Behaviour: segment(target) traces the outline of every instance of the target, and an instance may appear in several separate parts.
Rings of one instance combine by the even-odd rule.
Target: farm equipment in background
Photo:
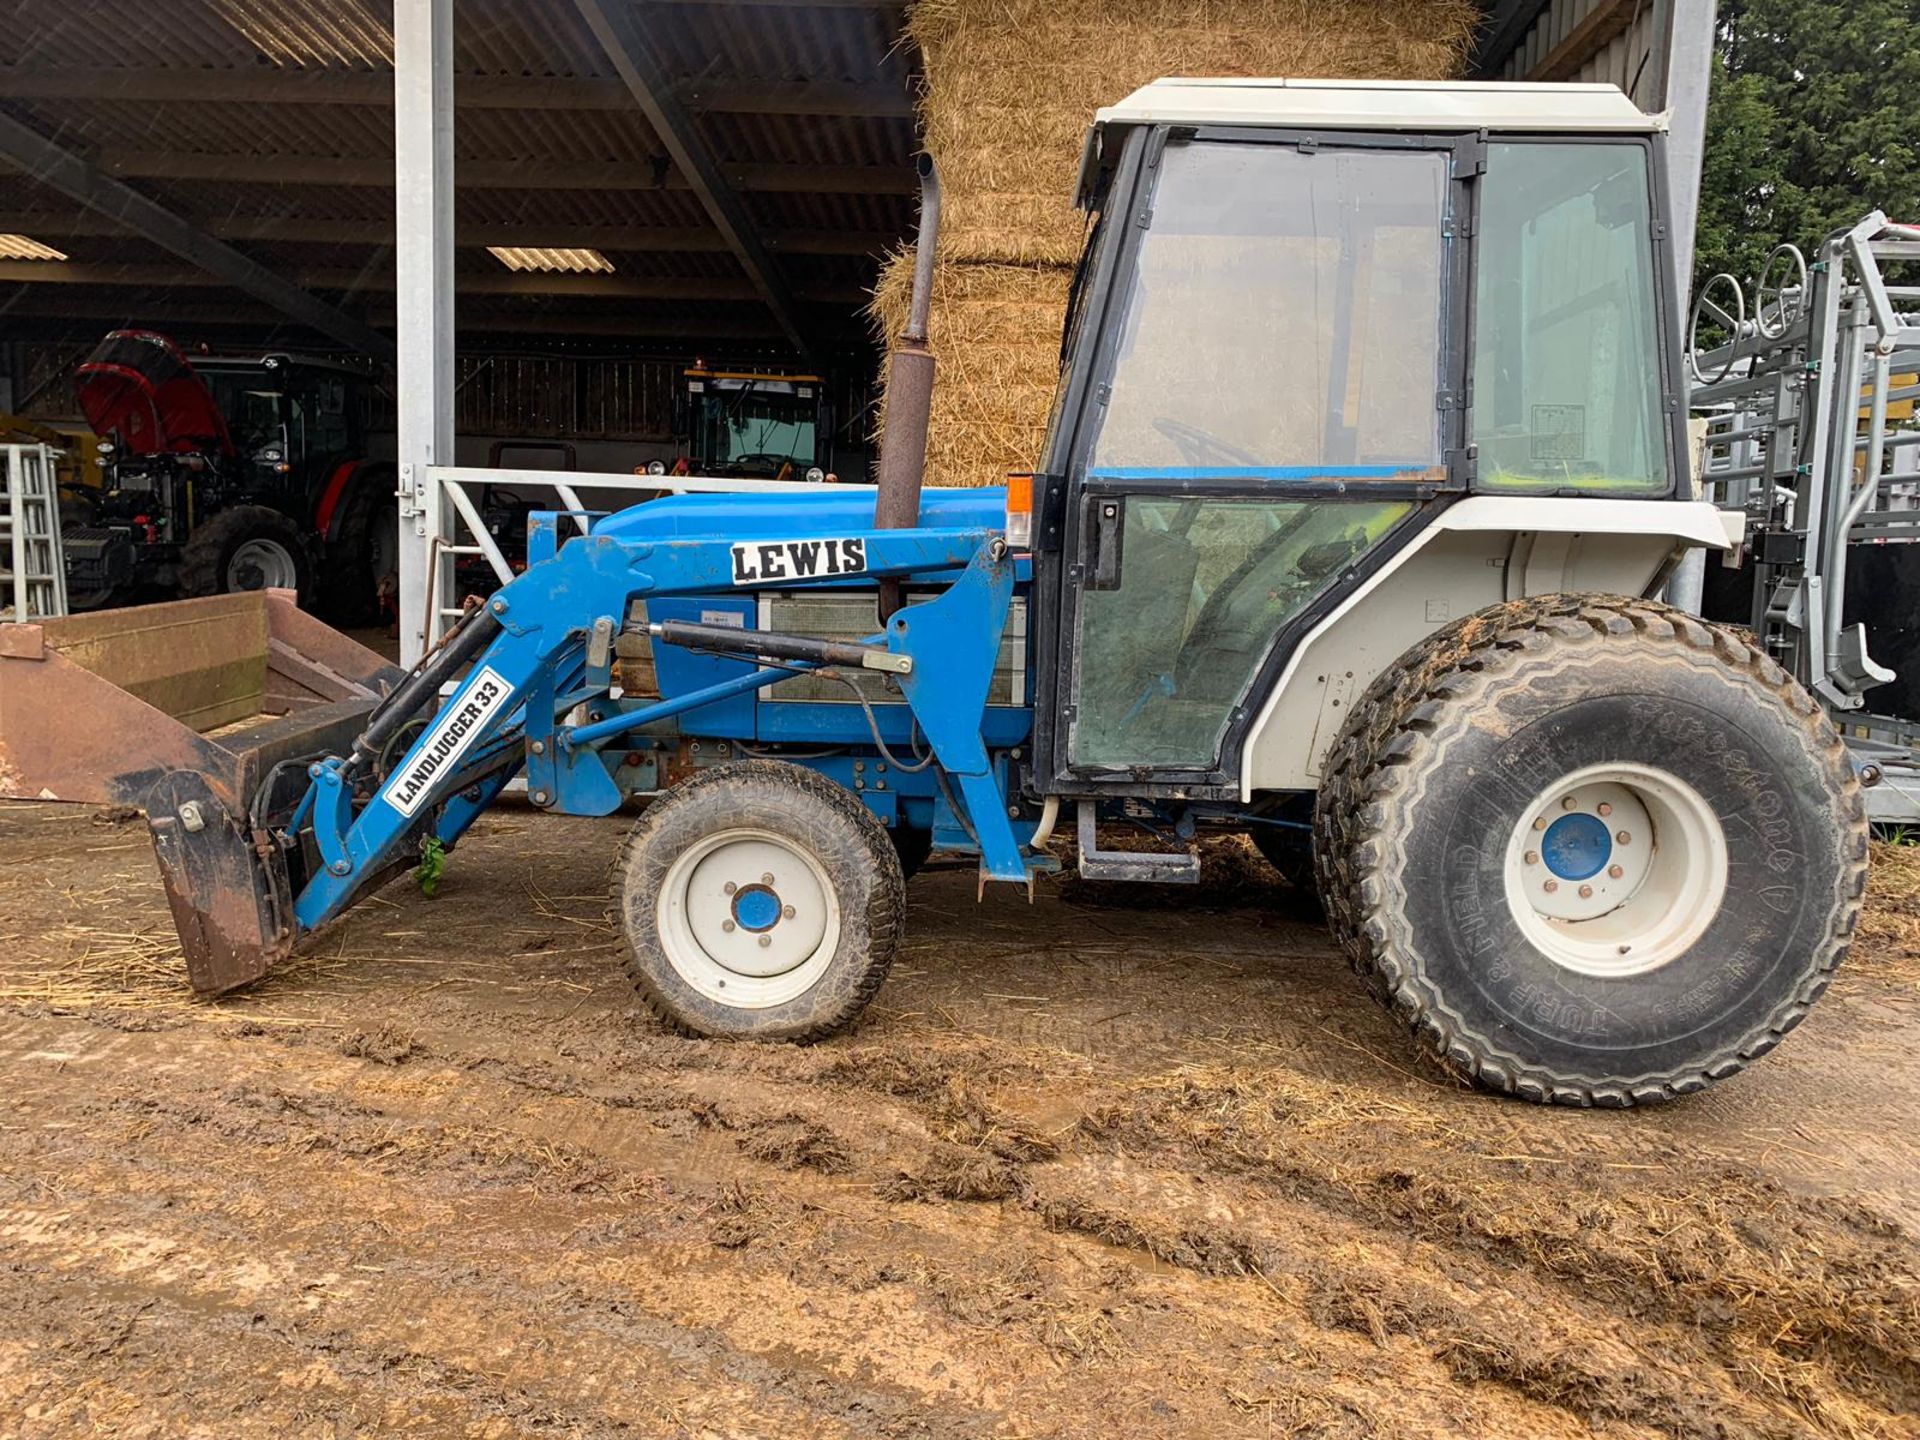
[[[835,423],[824,377],[809,373],[716,369],[700,363],[684,372],[674,407],[680,453],[674,462],[654,461],[645,466],[647,473],[759,479],[822,481],[833,477]]]
[[[360,620],[373,610],[378,583],[398,562],[394,468],[365,459],[371,374],[339,361],[281,354],[187,357],[168,338],[147,330],[112,331],[76,370],[79,401],[100,442],[103,476],[99,489],[66,492],[84,517],[65,531],[70,600],[76,609],[99,608],[157,594],[208,595],[282,587],[346,620]]]
[[[1708,499],[1745,518],[1748,539],[1708,571],[1703,610],[1712,618],[1741,624],[1828,709],[1861,763],[1876,766],[1884,780],[1869,795],[1869,813],[1879,823],[1920,823],[1920,548],[1920,425],[1914,421],[1920,370],[1920,289],[1890,283],[1884,267],[1920,260],[1920,227],[1897,225],[1875,211],[1823,241],[1811,265],[1792,243],[1773,249],[1755,282],[1751,312],[1746,287],[1730,274],[1715,275],[1700,288],[1691,311],[1688,340],[1692,408],[1707,424],[1702,482]]]
[[[1039,473],[1001,489],[920,491],[933,362],[924,344],[927,262],[890,383],[890,437],[878,488],[660,498],[611,516],[536,514],[527,568],[474,608],[404,679],[269,640],[380,698],[346,700],[334,738],[211,762],[199,789],[189,760],[144,754],[141,732],[90,759],[95,787],[146,809],[197,985],[241,984],[406,867],[452,847],[518,775],[537,809],[608,816],[636,791],[655,795],[617,856],[613,897],[639,993],[667,1024],[698,1035],[812,1040],[851,1024],[883,983],[906,924],[905,876],[931,849],[972,858],[980,880],[1027,887],[1059,864],[1047,844],[1068,817],[1084,878],[1194,884],[1200,831],[1248,834],[1287,873],[1312,875],[1349,960],[1422,1045],[1462,1075],[1532,1101],[1625,1106],[1698,1090],[1765,1053],[1804,1017],[1848,947],[1865,884],[1863,779],[1809,694],[1754,644],[1652,600],[1687,549],[1737,544],[1742,521],[1688,495],[1680,305],[1664,245],[1663,128],[1610,86],[1159,81],[1096,117],[1077,192],[1093,219],[1067,322],[1058,397]],[[56,644],[27,628],[0,661],[0,790],[37,794],[45,755],[22,749]],[[645,651],[658,695],[625,694],[614,665]],[[924,166],[920,255],[933,255],[938,179]],[[60,705],[83,712],[93,689],[72,675]],[[1146,832],[1154,849],[1113,847],[1116,826]]]

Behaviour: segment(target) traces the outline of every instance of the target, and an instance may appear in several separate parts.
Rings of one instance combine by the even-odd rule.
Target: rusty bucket
[[[397,666],[299,610],[290,591],[270,590],[89,613],[40,623],[0,625],[0,797],[131,806],[145,812],[193,987],[211,994],[254,980],[292,947],[287,859],[252,821],[256,796],[300,761],[349,748],[375,704],[404,677]]]

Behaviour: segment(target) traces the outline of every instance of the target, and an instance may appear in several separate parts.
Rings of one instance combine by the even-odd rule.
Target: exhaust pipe
[[[891,354],[886,393],[886,425],[879,467],[874,523],[876,529],[912,528],[918,524],[936,361],[926,339],[943,194],[932,155],[921,153],[915,162],[922,183],[915,269],[907,326]],[[902,605],[902,581],[891,578],[880,583],[879,618],[884,624]]]

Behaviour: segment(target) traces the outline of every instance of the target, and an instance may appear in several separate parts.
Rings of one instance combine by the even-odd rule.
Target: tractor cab
[[[1668,498],[1683,451],[1673,283],[1662,230],[1662,127],[1612,87],[1168,79],[1100,113],[1086,140],[1077,198],[1093,223],[1072,287],[1059,386],[1039,484],[1035,611],[1055,619],[1040,629],[1037,741],[1048,783],[1065,793],[1241,794],[1265,781],[1256,751],[1266,705],[1308,633],[1380,576],[1464,497],[1490,496]],[[1474,598],[1464,591],[1433,595],[1417,615],[1443,620]],[[1637,594],[1665,554],[1662,544],[1616,586]],[[1334,724],[1333,710],[1304,716],[1310,732]],[[1505,598],[1486,564],[1484,604]]]
[[[677,406],[682,452],[673,467],[675,472],[729,478],[824,481],[832,468],[833,421],[823,377],[812,373],[731,371],[709,368],[701,364],[684,371]],[[656,474],[667,469],[661,461]]]
[[[79,399],[93,431],[101,436],[102,482],[98,490],[69,496],[86,518],[66,532],[70,592],[77,608],[95,608],[154,592],[212,593],[269,587],[309,590],[313,563],[342,516],[341,499],[366,452],[371,376],[366,369],[330,359],[283,354],[189,357],[167,337],[151,331],[111,332],[75,371]]]

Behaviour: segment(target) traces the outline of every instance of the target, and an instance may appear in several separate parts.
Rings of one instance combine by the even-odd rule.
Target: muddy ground
[[[602,915],[604,867],[621,825],[497,810],[454,859],[437,900],[394,885],[251,993],[210,1005],[186,997],[142,825],[72,807],[9,805],[0,823],[0,1432],[23,1435],[1252,1436],[1884,1436],[1920,1434],[1920,863],[1883,851],[1869,933],[1835,991],[1773,1057],[1701,1098],[1629,1114],[1543,1111],[1464,1090],[1415,1054],[1285,888],[1248,879],[1207,895],[1103,896],[1079,885],[976,902],[968,873],[935,868],[912,883],[909,949],[859,1032],[810,1049],[685,1042],[657,1029],[626,989]]]

